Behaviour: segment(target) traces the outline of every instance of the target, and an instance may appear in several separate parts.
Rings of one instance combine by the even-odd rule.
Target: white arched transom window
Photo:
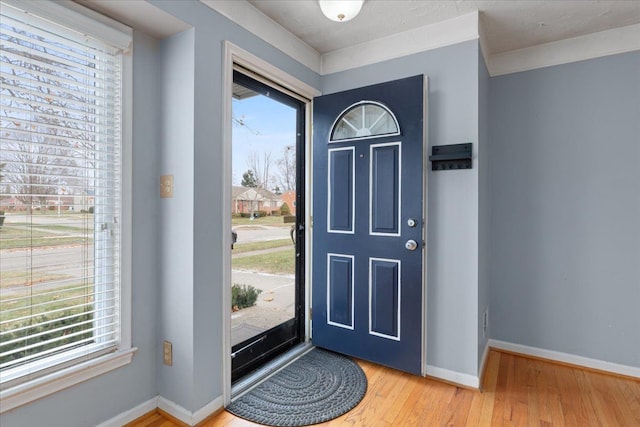
[[[372,101],[361,101],[347,108],[336,120],[333,125],[329,142],[338,142],[346,140],[396,135],[400,135],[400,129],[395,115],[384,105],[380,103]]]

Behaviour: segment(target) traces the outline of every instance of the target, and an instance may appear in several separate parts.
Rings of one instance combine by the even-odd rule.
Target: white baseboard
[[[190,426],[194,426],[202,421],[215,412],[223,407],[223,398],[220,396],[193,413],[179,405],[159,395],[158,399],[158,403],[157,407],[177,419]]]
[[[197,411],[193,415],[193,426],[201,422],[214,413],[224,408],[223,397],[219,395],[219,397],[210,402]]]
[[[98,425],[97,427],[120,427],[133,421],[156,409],[158,406],[158,396],[153,398],[106,421]]]
[[[517,344],[491,339],[489,341],[489,347],[521,354],[578,366],[630,377],[640,378],[640,368],[636,367],[618,364],[601,360],[588,358],[581,356]]]
[[[452,383],[461,385],[467,387],[478,389],[480,384],[479,377],[446,369],[434,366],[427,365],[427,376],[447,381]]]
[[[157,396],[149,400],[106,421],[96,427],[120,427],[137,419],[158,408],[179,420],[190,426],[194,426],[206,419],[209,416],[223,407],[223,401],[222,396],[215,399],[200,409],[193,413],[179,405],[161,396]]]

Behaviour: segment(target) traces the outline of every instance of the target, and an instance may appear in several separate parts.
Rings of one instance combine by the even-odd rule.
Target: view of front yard
[[[2,335],[0,352],[5,353],[0,364],[58,347],[70,345],[79,341],[91,339],[91,335],[83,331],[92,327],[93,319],[94,285],[80,278],[86,269],[93,269],[93,215],[86,213],[67,213],[60,215],[47,212],[42,214],[26,215],[19,213],[6,213],[4,225],[0,229],[0,249],[3,261],[0,273],[0,331]],[[31,336],[29,345],[25,347],[24,339]]]
[[[13,345],[20,343],[20,336],[35,335],[42,341],[62,339],[69,343],[87,338],[82,331],[91,326],[94,288],[93,283],[82,283],[78,278],[89,269],[93,269],[93,215],[86,213],[64,213],[58,216],[54,211],[30,215],[8,213],[0,230],[0,250],[3,254],[3,264],[0,273],[0,332],[2,336],[2,351],[10,351]],[[295,270],[295,248],[290,237],[291,223],[284,223],[283,216],[267,216],[256,218],[233,218],[232,226],[239,236],[232,252],[233,283],[254,287],[258,291],[254,306],[241,310],[239,318],[244,322],[251,322],[254,328],[269,328],[291,316],[293,301],[293,290]],[[3,362],[24,356],[18,352]],[[34,321],[38,324],[37,331],[29,324]],[[44,350],[34,343],[33,350]]]
[[[92,268],[93,262],[83,250],[88,243],[91,248],[93,241],[93,215],[86,213],[67,213],[60,215],[48,212],[29,215],[18,213],[6,213],[4,223],[0,230],[0,246],[3,262],[0,272],[0,332],[2,336],[0,352],[4,353],[0,365],[38,353],[47,354],[49,350],[76,345],[80,341],[92,340],[92,333],[85,331],[93,327],[94,285],[78,279],[83,268]],[[25,337],[30,337],[29,345],[25,345]]]
[[[273,274],[286,274],[291,275],[295,274],[295,249],[289,241],[289,247],[283,250],[263,254],[255,255],[234,259],[232,263],[234,269],[247,270]]]
[[[250,218],[236,217],[232,218],[232,226],[243,225],[273,226],[278,226],[287,227],[287,224],[284,223],[284,216],[272,215],[274,216],[264,216],[252,219]]]
[[[233,254],[236,254],[261,250],[282,247],[292,246],[292,242],[291,239],[279,239],[275,240],[262,241],[249,243],[238,243],[234,245]]]
[[[291,223],[284,223],[284,216],[266,216],[253,219],[247,218],[233,218],[232,226],[238,237],[232,253],[232,281],[239,286],[245,286],[250,289],[254,288],[257,292],[255,303],[245,308],[233,306],[232,323],[232,341],[234,345],[290,319],[294,316],[295,290],[295,247],[290,235]]]
[[[64,245],[85,243],[85,238],[81,233],[86,229],[76,226],[72,226],[49,224],[31,224],[23,222],[9,223],[6,222],[0,229],[0,249],[18,249],[32,247],[38,247]]]

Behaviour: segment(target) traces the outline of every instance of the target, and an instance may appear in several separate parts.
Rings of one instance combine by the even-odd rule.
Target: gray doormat
[[[295,427],[321,423],[335,418],[347,412],[356,406],[364,396],[367,388],[367,379],[361,368],[352,360],[340,355],[316,348],[304,355],[233,402],[226,409],[235,415],[256,423],[274,426]]]

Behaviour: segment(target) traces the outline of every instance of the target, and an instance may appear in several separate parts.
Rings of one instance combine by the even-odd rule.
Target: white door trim
[[[232,175],[232,92],[234,63],[275,83],[305,102],[306,125],[305,134],[305,154],[306,162],[305,173],[306,214],[305,223],[309,225],[305,231],[306,235],[305,241],[307,253],[305,271],[305,313],[309,313],[311,266],[310,260],[311,240],[310,226],[311,222],[311,113],[311,99],[320,94],[318,90],[241,48],[228,41],[224,41],[223,50],[222,90],[223,98],[223,123],[222,130],[223,152],[223,212],[222,216],[224,229],[230,226],[232,205],[231,197]],[[223,351],[223,403],[225,407],[231,400],[231,305],[223,303],[222,315],[223,337],[222,347]],[[222,259],[223,263],[222,280],[223,285],[222,296],[222,301],[230,301],[231,297],[231,233],[223,233],[222,246]],[[310,329],[308,314],[305,318],[305,341],[308,341]]]
[[[423,197],[422,242],[427,242],[428,218],[428,181],[429,163],[428,159],[429,155],[428,151],[429,147],[428,138],[428,104],[429,80],[427,75],[423,75],[423,167]],[[423,294],[422,315],[422,325],[423,329],[422,346],[422,375],[427,376],[427,339],[428,337],[427,330],[428,323],[427,318],[427,307],[428,301],[427,297],[428,289],[427,285],[428,263],[427,265],[428,257],[427,256],[428,248],[422,243],[422,266],[423,270],[422,279]]]

